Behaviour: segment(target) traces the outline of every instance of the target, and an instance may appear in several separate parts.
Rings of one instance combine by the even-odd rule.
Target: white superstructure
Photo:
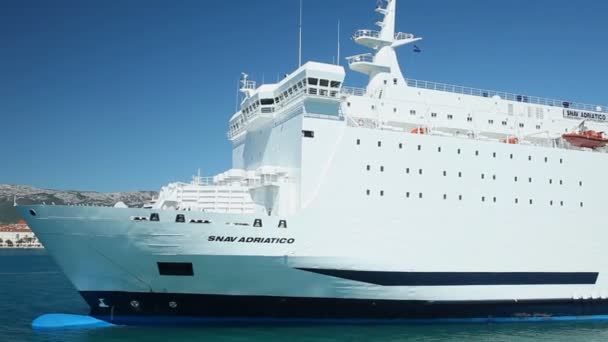
[[[376,10],[383,16],[379,31],[359,30],[352,39],[372,52],[347,58],[351,69],[370,76],[366,89],[343,87],[345,71],[341,66],[308,62],[276,84],[257,85],[244,75],[240,88],[244,95],[240,110],[230,118],[228,136],[233,145],[231,169],[210,179],[196,176],[191,183],[173,183],[163,188],[155,202],[143,209],[37,206],[19,207],[30,225],[98,316],[170,315],[233,318],[391,318],[498,318],[515,319],[608,315],[608,264],[603,212],[608,161],[601,133],[594,137],[597,149],[578,147],[565,141],[563,134],[605,130],[608,123],[605,107],[408,79],[402,74],[396,55],[397,48],[421,40],[413,34],[395,31],[396,0],[390,0]]]

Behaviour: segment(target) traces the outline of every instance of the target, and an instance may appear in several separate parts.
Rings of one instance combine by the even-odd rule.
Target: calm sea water
[[[571,323],[447,325],[397,326],[346,326],[248,327],[205,327],[179,328],[121,327],[91,330],[71,330],[47,332],[36,332],[31,329],[31,321],[39,315],[52,312],[86,314],[88,307],[45,251],[0,250],[0,341],[186,341],[287,341],[291,342],[304,341],[429,341],[433,342],[446,341],[608,341],[608,323]]]

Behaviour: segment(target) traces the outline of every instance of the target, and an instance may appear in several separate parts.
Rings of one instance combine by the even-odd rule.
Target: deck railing
[[[490,98],[497,96],[501,99],[510,101],[557,107],[588,111],[600,112],[604,112],[608,110],[608,106],[595,105],[568,101],[544,98],[498,91],[480,89],[442,83],[411,79],[407,79],[408,86],[416,88],[433,90],[452,93]],[[342,95],[364,96],[366,92],[365,88],[342,87]]]

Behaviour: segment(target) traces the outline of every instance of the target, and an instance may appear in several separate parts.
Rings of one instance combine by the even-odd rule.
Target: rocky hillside
[[[13,200],[16,195],[18,204],[42,204],[42,203],[59,205],[66,204],[88,204],[106,206],[112,206],[117,202],[121,201],[131,207],[140,207],[158,193],[151,191],[127,192],[105,193],[81,191],[62,191],[36,188],[27,186],[0,184],[0,223],[13,223],[18,221],[19,217],[13,206]]]

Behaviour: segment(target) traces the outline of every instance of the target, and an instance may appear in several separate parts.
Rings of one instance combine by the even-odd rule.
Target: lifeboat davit
[[[594,149],[606,146],[608,143],[608,138],[604,137],[604,132],[599,132],[591,130],[587,130],[583,131],[563,134],[562,138],[571,144],[578,147],[589,148]]]

